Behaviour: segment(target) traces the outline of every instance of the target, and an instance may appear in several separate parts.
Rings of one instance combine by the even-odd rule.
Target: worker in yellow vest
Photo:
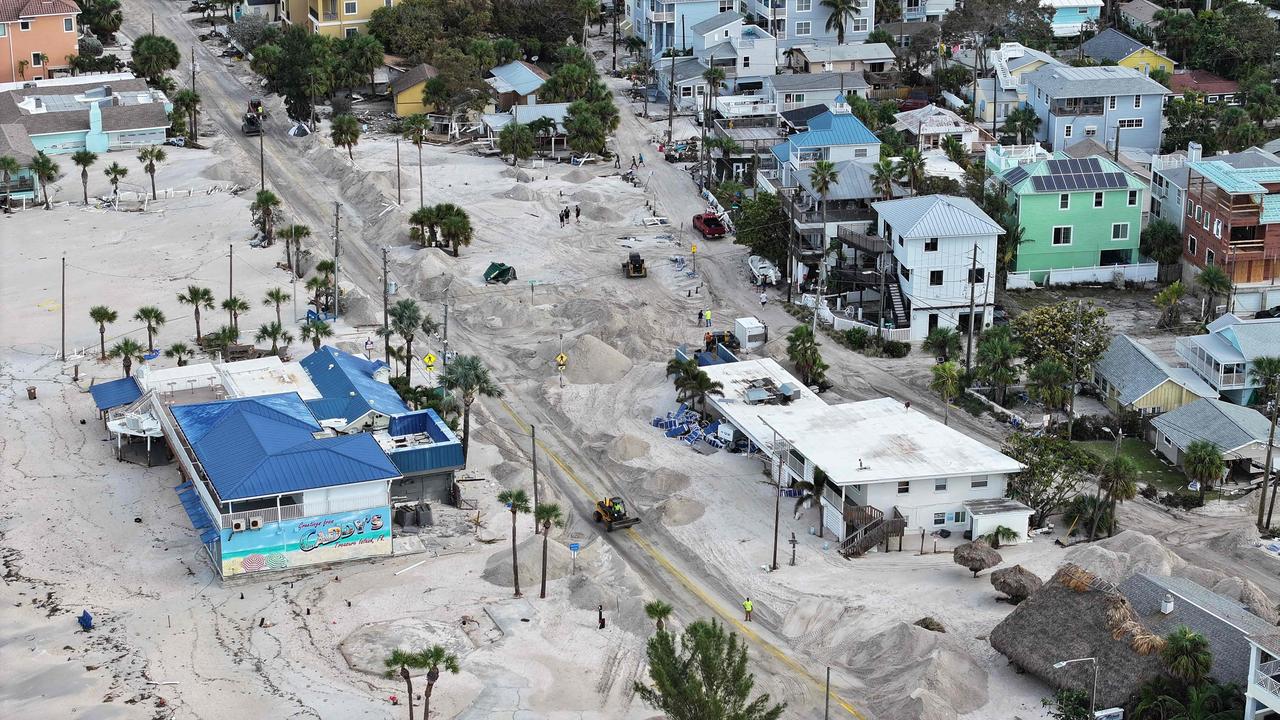
[[[752,617],[753,603],[748,596],[743,603],[744,615],[744,619],[748,622],[752,621]]]

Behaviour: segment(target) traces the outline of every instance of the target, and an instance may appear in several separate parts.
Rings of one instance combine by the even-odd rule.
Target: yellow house
[[[1181,407],[1201,398],[1217,399],[1218,393],[1188,368],[1176,368],[1169,365],[1140,343],[1126,335],[1120,334],[1114,337],[1108,349],[1093,368],[1094,382],[1098,387],[1108,408],[1114,412],[1136,412],[1145,416],[1158,415]]]
[[[397,115],[404,117],[415,114],[429,113],[435,110],[433,105],[424,103],[423,97],[426,84],[429,80],[437,76],[438,72],[433,66],[423,63],[409,69],[393,78],[388,85],[394,97],[394,110]]]
[[[1147,75],[1158,68],[1171,75],[1175,66],[1172,60],[1129,36],[1113,28],[1108,28],[1082,44],[1082,50],[1084,55],[1100,63],[1109,62],[1141,72]]]
[[[375,9],[394,5],[397,0],[281,0],[284,19],[290,23],[303,25],[313,32],[334,37],[349,37],[365,31],[365,26]]]

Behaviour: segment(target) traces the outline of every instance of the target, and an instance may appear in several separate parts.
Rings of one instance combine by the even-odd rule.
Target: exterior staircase
[[[858,517],[852,518],[858,529],[846,538],[838,548],[838,552],[846,558],[860,557],[868,551],[884,542],[889,538],[902,536],[905,530],[906,520],[895,507],[888,518],[878,509],[866,506],[861,506],[849,512]]]
[[[902,328],[909,327],[909,318],[906,309],[905,301],[903,297],[900,285],[896,280],[887,283],[887,291],[892,318],[893,323],[895,328]]]

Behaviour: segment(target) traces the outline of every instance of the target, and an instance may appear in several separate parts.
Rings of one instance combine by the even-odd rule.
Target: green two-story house
[[[1013,167],[999,174],[999,182],[1021,227],[1023,236],[1010,277],[1010,288],[1021,282],[1044,283],[1094,282],[1111,279],[1116,272],[1139,262],[1138,253],[1142,219],[1143,183],[1106,157],[1070,158],[1056,153],[1053,158]]]

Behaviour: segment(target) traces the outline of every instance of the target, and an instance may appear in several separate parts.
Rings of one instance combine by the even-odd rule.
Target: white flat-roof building
[[[822,506],[822,527],[842,541],[841,550],[859,554],[908,528],[945,529],[955,532],[990,532],[990,512],[1000,509],[999,521],[1026,538],[1030,508],[1004,498],[1008,476],[1024,469],[1019,462],[891,398],[829,406],[771,358],[707,366],[702,370],[724,386],[724,396],[709,398],[710,409],[770,457],[785,486],[797,481],[815,482],[815,492]],[[984,511],[982,527],[976,529],[970,503]],[[988,500],[1002,500],[999,508],[989,507]],[[785,458],[781,468],[778,464],[779,453]]]

